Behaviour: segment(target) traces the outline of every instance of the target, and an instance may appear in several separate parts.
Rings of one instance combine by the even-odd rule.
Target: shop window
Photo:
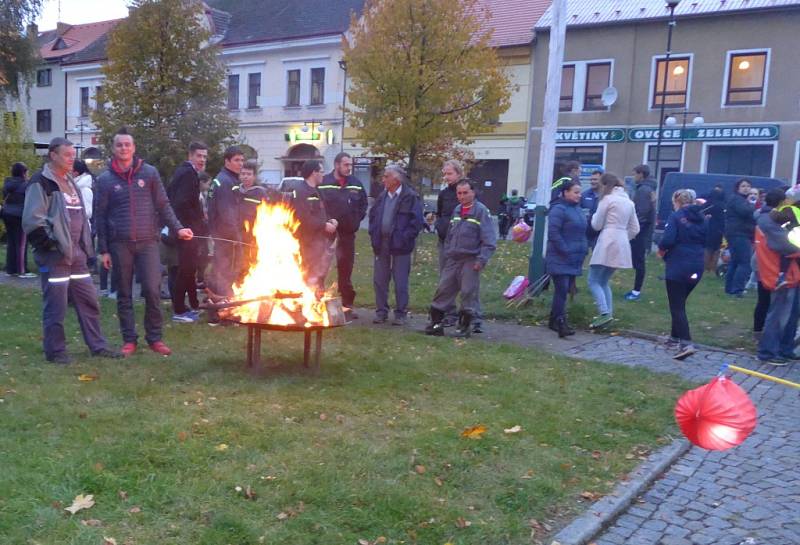
[[[761,52],[729,54],[728,76],[725,105],[762,105],[764,101],[764,91],[766,79],[767,51]]]
[[[686,57],[670,58],[668,65],[666,59],[657,59],[656,64],[655,79],[651,104],[653,108],[660,107],[663,102],[666,106],[678,108],[686,107],[689,81],[690,58]],[[666,91],[665,87],[665,76],[666,78]]]
[[[755,144],[751,145],[708,145],[706,172],[717,174],[729,174],[743,176],[756,176],[771,177],[773,157],[775,149],[772,144]]]

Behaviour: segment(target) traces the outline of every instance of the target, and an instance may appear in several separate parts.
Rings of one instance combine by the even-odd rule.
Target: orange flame
[[[299,222],[295,217],[292,208],[285,203],[269,204],[262,202],[258,207],[252,231],[257,249],[256,257],[241,283],[233,286],[234,299],[243,300],[267,297],[290,293],[300,295],[296,298],[276,299],[268,323],[276,325],[297,325],[296,313],[301,313],[306,321],[305,326],[320,325],[328,326],[329,322],[324,303],[319,300],[314,289],[307,285],[304,279],[299,242],[295,235]],[[253,302],[230,310],[241,322],[252,323],[259,321],[260,302]]]

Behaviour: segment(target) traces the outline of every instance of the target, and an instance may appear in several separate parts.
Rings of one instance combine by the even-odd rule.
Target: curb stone
[[[651,456],[630,474],[628,478],[619,483],[611,493],[591,505],[587,510],[554,536],[551,545],[585,545],[628,507],[651,483],[679,458],[689,450],[691,445],[686,439],[676,439],[673,443],[659,450]]]

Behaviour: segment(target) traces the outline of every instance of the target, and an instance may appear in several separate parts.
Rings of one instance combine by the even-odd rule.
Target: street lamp
[[[685,132],[688,116],[696,116],[691,120],[691,125],[695,127],[705,124],[705,121],[700,112],[696,112],[685,110],[671,110],[668,117],[664,121],[665,125],[673,127],[678,123],[676,116],[682,116],[681,133],[680,131],[681,139],[681,153],[683,153],[683,148],[685,140]],[[683,169],[683,165],[681,161],[681,170]]]
[[[342,110],[342,114],[340,146],[340,152],[343,152],[344,141],[345,119],[346,98],[347,90],[347,62],[343,59],[338,61],[339,68],[343,70],[344,74],[343,91]]]
[[[669,65],[671,54],[671,47],[673,30],[676,24],[674,12],[680,0],[667,0],[666,5],[670,12],[668,27],[668,34],[665,61],[664,75],[661,92],[661,97],[658,132],[657,137],[655,167],[654,176],[656,177],[657,187],[657,194],[660,189],[661,182],[659,173],[660,161],[660,155],[662,140],[662,134],[665,118],[666,97]]]
[[[75,126],[74,130],[79,132],[80,136],[80,142],[79,147],[81,151],[84,149],[83,142],[84,129],[89,128],[91,125],[86,124],[83,118],[78,118],[79,123]]]

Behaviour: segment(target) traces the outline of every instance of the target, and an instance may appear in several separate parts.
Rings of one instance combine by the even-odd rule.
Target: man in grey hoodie
[[[42,170],[34,174],[26,191],[22,225],[34,250],[35,260],[40,269],[43,298],[43,347],[47,361],[59,364],[69,364],[72,360],[67,352],[64,322],[68,301],[74,305],[84,339],[92,354],[99,357],[120,358],[121,354],[108,349],[107,342],[100,329],[100,311],[95,290],[86,260],[94,255],[88,216],[82,196],[71,175],[75,154],[74,144],[63,138],[54,138],[48,148],[49,161]]]

